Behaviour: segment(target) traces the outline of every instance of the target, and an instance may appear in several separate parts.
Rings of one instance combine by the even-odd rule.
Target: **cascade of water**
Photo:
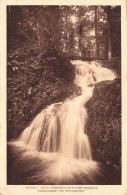
[[[104,80],[111,80],[116,77],[114,73],[110,70],[100,67],[99,65],[86,62],[78,61],[72,61],[72,64],[75,65],[76,73],[75,82],[80,88],[81,86],[82,94],[76,97],[71,100],[68,100],[64,102],[53,104],[45,109],[38,115],[36,117],[33,121],[30,126],[25,129],[20,138],[23,141],[28,144],[35,149],[44,152],[58,152],[63,154],[68,157],[71,157],[83,159],[92,159],[89,141],[87,135],[85,131],[85,126],[87,119],[87,111],[84,105],[92,96],[94,85],[94,83]]]
[[[77,173],[79,178],[82,173],[88,175],[88,172],[96,172],[97,168],[96,162],[92,161],[92,157],[89,140],[87,134],[85,127],[87,120],[87,111],[85,107],[86,102],[92,97],[95,82],[96,83],[105,80],[112,80],[116,78],[115,73],[107,69],[102,67],[98,64],[94,62],[73,61],[71,62],[75,67],[76,72],[75,79],[75,84],[81,88],[81,95],[77,96],[72,99],[69,99],[64,102],[56,103],[49,106],[38,114],[32,122],[23,132],[20,137],[18,141],[23,142],[27,147],[31,148],[33,152],[33,156],[35,155],[35,151],[40,151],[41,154],[49,166],[43,173],[40,177],[44,181],[48,184],[52,181],[56,184],[58,183],[61,184],[66,177],[66,183],[71,180],[75,181],[75,176]],[[89,179],[93,182],[91,175]],[[67,170],[68,175],[64,174]],[[74,160],[68,160],[72,158]],[[45,178],[51,178],[48,180]],[[83,182],[88,182],[84,181],[80,181]],[[89,163],[86,162],[89,161]]]

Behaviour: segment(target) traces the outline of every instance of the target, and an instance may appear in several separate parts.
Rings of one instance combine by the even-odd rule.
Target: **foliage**
[[[40,48],[42,53],[44,53],[50,50],[54,50],[58,53],[65,53],[69,56],[74,56],[76,55],[82,57],[84,56],[84,59],[107,59],[110,51],[112,57],[120,57],[121,47],[121,42],[120,38],[121,34],[121,19],[121,13],[120,6],[8,6],[8,50],[13,48],[17,48],[22,42],[29,41],[32,47],[36,46],[36,47]]]
[[[110,32],[112,47],[112,51],[113,57],[120,56],[120,6],[47,6],[10,6],[8,9],[8,65],[7,63],[8,76],[8,139],[16,137],[40,110],[51,103],[63,100],[73,94],[75,90],[79,91],[73,83],[74,75],[74,70],[69,62],[69,58],[74,59],[83,59],[86,54],[86,60],[90,56],[96,58],[97,53],[96,51],[98,48],[98,58],[107,58],[108,54],[108,46],[107,42],[108,38],[109,24],[110,23]],[[115,116],[116,108],[120,106],[120,102],[114,103],[117,91],[120,90],[120,86],[116,83],[103,83],[96,85],[93,97],[88,104],[92,104],[93,111],[89,111],[90,118],[94,117],[96,121],[102,122],[101,117],[106,113],[105,120],[108,120],[109,114],[109,107],[113,107],[112,113],[110,113],[109,124],[105,121],[106,125],[112,126],[116,129],[118,128]],[[120,67],[120,61],[117,57],[109,61],[105,60],[99,61],[103,66],[115,70],[120,78],[121,72]],[[103,137],[103,140],[109,139],[108,131],[102,129],[103,124],[94,124],[90,121],[93,126],[92,128],[99,129],[95,132],[101,135],[100,132],[106,131],[106,138]],[[95,111],[98,111],[100,119],[97,117]],[[107,95],[110,94],[107,102]],[[94,153],[99,156],[96,150]],[[90,131],[94,135],[93,130]],[[86,51],[83,50],[86,46]],[[108,92],[105,94],[105,89]],[[92,143],[95,141],[94,137]],[[114,31],[113,28],[118,30]],[[103,110],[104,108],[108,110]]]
[[[32,52],[29,44],[21,48],[21,47],[8,53],[8,73],[7,77],[8,77],[7,81],[8,93],[8,140],[17,136],[33,118],[36,114],[48,105],[54,102],[64,101],[65,98],[73,95],[74,91],[77,87],[73,84],[74,74],[74,70],[70,63],[62,56],[56,57],[49,57],[48,58],[49,54],[44,56],[37,53],[34,56]]]
[[[87,103],[88,113],[89,116],[87,126],[89,136],[93,152],[94,159],[102,162],[106,165],[109,165],[120,172],[120,162],[121,131],[120,133],[121,125],[121,99],[120,88],[121,66],[120,62],[121,48],[121,42],[120,38],[121,34],[121,19],[120,21],[121,13],[120,6],[7,6],[7,23],[8,27],[7,36],[8,40],[7,45],[8,49],[7,64],[8,111],[8,140],[15,139],[35,116],[39,112],[48,105],[56,102],[63,101],[68,97],[73,96],[75,93],[80,94],[80,89],[74,85],[74,70],[69,61],[71,59],[87,60],[96,59],[100,64],[117,72],[118,77],[115,81],[103,82],[96,84],[93,96]],[[107,60],[110,48],[113,59]]]

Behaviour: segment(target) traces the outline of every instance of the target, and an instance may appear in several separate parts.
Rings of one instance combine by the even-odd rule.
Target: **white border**
[[[122,40],[122,77],[122,185],[107,185],[95,186],[99,188],[96,190],[86,190],[85,192],[86,195],[97,195],[101,194],[106,195],[127,195],[127,129],[126,131],[127,123],[127,86],[127,62],[126,58],[127,56],[126,51],[127,53],[126,26],[127,26],[126,21],[126,0],[69,0],[14,0],[1,0],[0,3],[0,60],[0,87],[1,91],[0,96],[1,109],[0,116],[1,127],[0,140],[0,182],[1,190],[0,194],[5,195],[33,195],[38,194],[37,190],[30,190],[26,189],[26,186],[22,185],[6,185],[6,80],[6,24],[6,5],[121,5],[121,10],[122,16],[121,14]],[[74,192],[64,193],[69,195],[78,194]],[[58,194],[56,193],[42,193],[47,195],[52,194]],[[62,192],[62,193],[58,192],[59,194],[65,194]],[[79,195],[84,193],[78,193]],[[36,187],[38,185],[33,185]]]

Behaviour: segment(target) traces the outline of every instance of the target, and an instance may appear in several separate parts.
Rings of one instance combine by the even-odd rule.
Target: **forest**
[[[20,134],[40,111],[50,104],[63,101],[67,98],[72,97],[81,93],[81,89],[74,83],[75,75],[75,70],[70,61],[73,60],[79,60],[99,63],[103,67],[110,69],[117,73],[117,78],[112,81],[103,81],[95,84],[93,95],[91,99],[87,103],[88,120],[86,125],[94,159],[102,163],[106,171],[105,184],[120,184],[121,180],[121,6],[80,6],[76,5],[66,6],[43,6],[7,6],[7,137],[8,141],[16,139]]]

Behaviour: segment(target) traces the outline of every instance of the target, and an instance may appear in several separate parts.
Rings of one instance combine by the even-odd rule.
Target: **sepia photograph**
[[[126,139],[127,135],[126,129],[127,125],[127,93],[126,89],[127,83],[127,62],[126,58],[127,44],[127,4],[126,0],[99,1],[69,0],[53,0],[52,2],[49,0],[9,0],[0,0],[0,49],[0,105],[1,109],[0,118],[0,195],[37,195],[41,193],[49,195],[55,194],[62,195],[127,195],[127,157],[126,153],[127,143]]]
[[[52,5],[50,6],[7,6],[7,139],[8,143],[7,158],[7,183],[10,185],[121,185],[121,6],[85,6],[71,5],[60,6]]]

